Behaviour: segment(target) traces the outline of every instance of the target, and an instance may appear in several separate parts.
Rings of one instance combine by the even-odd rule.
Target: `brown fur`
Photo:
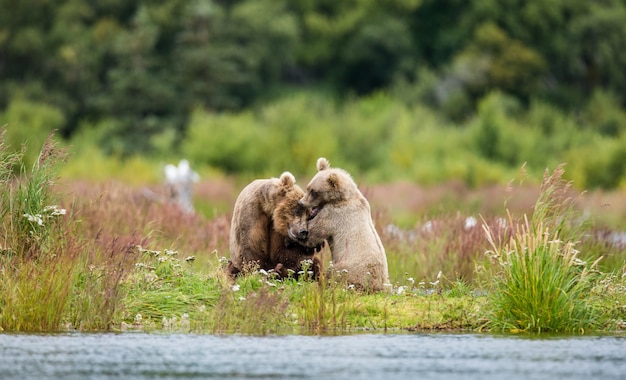
[[[374,225],[371,215],[369,203],[359,190],[351,177],[346,171],[336,168],[331,169],[328,161],[324,157],[317,160],[317,173],[308,184],[306,194],[299,202],[302,206],[311,210],[311,218],[308,222],[308,236],[306,244],[315,245],[324,240],[328,241],[334,269],[338,271],[347,270],[346,276],[349,283],[365,290],[379,291],[384,289],[389,282],[387,259],[385,251]]]
[[[291,173],[285,171],[280,178],[261,179],[253,181],[243,189],[236,200],[232,218],[229,244],[231,257],[228,269],[231,275],[235,275],[243,270],[246,263],[256,263],[260,269],[269,270],[276,270],[282,277],[287,276],[289,270],[299,272],[302,260],[313,259],[314,249],[298,244],[296,240],[306,241],[306,225],[301,221],[306,218],[305,211],[298,203],[299,199],[304,195],[304,191],[295,184],[295,179]],[[293,225],[293,231],[288,229]]]

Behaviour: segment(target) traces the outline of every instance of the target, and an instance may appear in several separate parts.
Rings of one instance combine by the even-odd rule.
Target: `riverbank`
[[[3,152],[0,178],[8,190],[0,195],[1,230],[0,259],[0,331],[50,332],[71,330],[88,331],[154,330],[228,334],[337,334],[356,331],[429,330],[582,333],[623,329],[626,318],[626,273],[624,246],[605,239],[580,207],[577,195],[562,177],[562,166],[546,174],[528,213],[510,207],[500,213],[490,211],[471,213],[459,207],[426,213],[410,223],[380,206],[381,196],[374,191],[364,191],[372,200],[375,222],[387,252],[391,276],[389,291],[375,294],[359,293],[333,274],[321,283],[291,279],[277,280],[272,274],[250,268],[247,274],[232,281],[223,270],[228,254],[230,211],[205,210],[220,201],[206,195],[207,188],[200,187],[196,195],[197,212],[189,213],[151,192],[112,181],[96,183],[60,181],[55,175],[65,153],[50,140],[44,147],[33,171],[17,173],[13,169],[20,156]],[[330,253],[324,252],[326,268],[330,268]],[[238,191],[226,191],[227,197],[235,197]]]

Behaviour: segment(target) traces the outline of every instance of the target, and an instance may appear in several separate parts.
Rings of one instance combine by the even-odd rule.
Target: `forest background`
[[[25,141],[31,146],[28,168],[51,130],[73,146],[74,155],[62,175],[75,178],[100,179],[120,175],[120,167],[130,167],[130,180],[145,184],[160,178],[161,170],[144,170],[153,164],[186,158],[203,174],[221,173],[247,179],[292,171],[299,178],[312,176],[316,157],[327,156],[336,165],[371,183],[403,180],[429,185],[455,180],[471,187],[507,182],[523,164],[538,182],[544,170],[567,162],[566,176],[580,189],[626,189],[626,0],[489,0],[470,2],[459,0],[301,0],[214,0],[103,0],[0,0],[0,124],[8,126],[7,140],[17,151]]]

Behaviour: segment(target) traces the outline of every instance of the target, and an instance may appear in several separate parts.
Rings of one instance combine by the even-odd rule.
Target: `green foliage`
[[[68,278],[68,271],[71,277],[72,269],[67,255],[63,255],[63,247],[57,243],[63,236],[63,221],[66,210],[59,207],[57,203],[59,197],[52,191],[59,163],[64,159],[64,152],[57,147],[50,136],[41,149],[39,155],[30,172],[26,173],[22,159],[23,152],[16,153],[5,144],[5,132],[3,128],[0,135],[0,177],[4,190],[0,198],[0,269],[2,275],[0,281],[0,329],[35,331],[51,331],[59,328],[70,291],[71,282]],[[14,172],[13,167],[17,164],[21,169],[19,175]]]
[[[485,228],[492,247],[492,258],[497,264],[490,297],[492,327],[497,330],[539,332],[581,332],[595,328],[605,322],[601,311],[593,300],[600,295],[592,292],[600,277],[595,267],[598,260],[589,265],[580,259],[575,246],[584,233],[584,229],[574,224],[573,201],[568,192],[569,185],[562,179],[563,167],[557,167],[552,174],[545,173],[541,193],[535,205],[531,221],[527,217],[519,224],[509,218],[512,231],[509,242],[498,243],[490,228]]]
[[[585,109],[583,114],[584,121],[584,125],[588,128],[596,129],[601,135],[614,137],[623,135],[626,130],[626,114],[621,105],[621,100],[613,94],[598,90],[594,92]]]
[[[65,121],[64,117],[60,110],[44,103],[33,102],[16,97],[12,99],[5,112],[0,113],[0,126],[4,125],[6,128],[4,139],[6,145],[5,149],[9,149],[15,152],[22,151],[21,156],[24,167],[29,169],[35,164],[39,150],[50,133],[64,125]],[[14,168],[19,172],[19,167]]]
[[[195,306],[200,304],[209,307],[215,305],[219,297],[219,293],[214,279],[194,275],[192,264],[195,258],[189,257],[181,259],[177,258],[178,252],[169,250],[157,251],[140,249],[143,254],[142,261],[137,263],[135,270],[126,286],[125,315],[133,319],[140,314],[144,323],[150,319],[158,323],[173,317],[192,312]]]
[[[237,2],[165,0],[108,1],[102,4],[80,0],[16,4],[9,0],[0,0],[0,49],[4,61],[0,73],[0,109],[7,109],[16,98],[53,107],[61,116],[60,127],[63,137],[71,137],[89,124],[114,119],[100,146],[105,152],[120,155],[154,152],[152,137],[170,133],[175,148],[184,135],[193,110],[230,111],[248,109],[268,101],[283,88],[332,88],[332,97],[349,98],[352,94],[367,95],[398,88],[400,83],[413,91],[396,92],[400,102],[414,103],[417,98],[458,123],[474,114],[481,98],[494,90],[510,94],[527,106],[533,96],[566,111],[582,109],[597,93],[622,94],[626,88],[626,78],[622,69],[626,61],[626,6],[619,0],[596,2],[569,0],[511,2],[487,1],[467,3],[458,0],[328,1],[242,0]],[[589,115],[601,133],[616,135],[622,116],[600,116],[593,112]],[[625,100],[615,99],[617,109]]]

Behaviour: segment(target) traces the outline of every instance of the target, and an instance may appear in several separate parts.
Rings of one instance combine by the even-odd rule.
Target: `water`
[[[525,337],[461,334],[409,334],[381,335],[377,334],[328,337],[294,336],[264,337],[132,333],[112,334],[85,334],[74,333],[56,335],[0,334],[0,379],[238,379],[456,379],[604,379],[624,379],[626,375],[626,336],[604,336],[530,339]]]

